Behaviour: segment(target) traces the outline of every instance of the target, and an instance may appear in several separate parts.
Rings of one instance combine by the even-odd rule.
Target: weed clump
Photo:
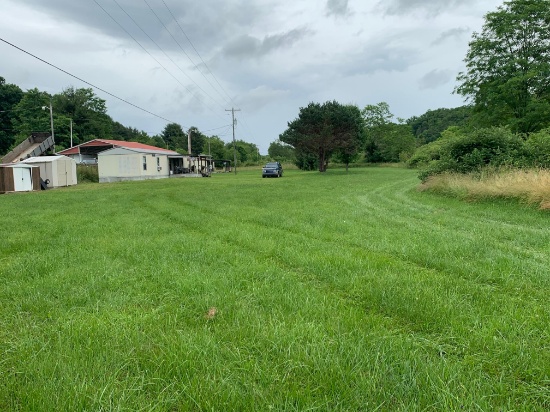
[[[81,164],[77,166],[77,180],[79,183],[83,183],[87,182],[92,183],[99,183],[98,166],[96,165],[89,165]]]

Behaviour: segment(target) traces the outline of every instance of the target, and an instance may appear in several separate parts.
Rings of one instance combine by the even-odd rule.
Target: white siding
[[[49,180],[49,187],[63,187],[77,184],[76,162],[72,159],[66,156],[46,156],[42,157],[35,157],[27,159],[22,163],[31,164],[40,167],[40,176],[44,181]]]
[[[169,161],[167,155],[136,152],[130,149],[120,148],[116,148],[98,154],[99,182],[111,182],[125,180],[134,180],[155,179],[169,177]],[[146,170],[144,170],[144,162],[146,165]]]

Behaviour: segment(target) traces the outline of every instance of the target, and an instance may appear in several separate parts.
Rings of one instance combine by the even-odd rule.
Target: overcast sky
[[[186,127],[195,126],[208,135],[217,134],[226,141],[231,141],[231,116],[227,109],[238,108],[236,138],[257,144],[263,155],[269,146],[308,103],[331,100],[363,106],[386,101],[396,116],[406,118],[442,107],[456,107],[463,104],[462,97],[452,94],[473,31],[481,31],[484,15],[502,4],[501,0],[203,0],[3,0],[0,15],[0,37],[82,79],[163,118]],[[54,94],[71,85],[77,88],[89,86],[0,41],[0,76],[26,90],[34,87]],[[96,94],[107,101],[108,113],[115,120],[153,135],[161,132],[167,122],[97,90]]]

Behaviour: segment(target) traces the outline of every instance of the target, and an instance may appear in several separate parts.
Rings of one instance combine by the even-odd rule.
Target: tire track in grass
[[[490,374],[496,378],[507,371],[507,366],[499,360],[497,364],[477,360],[477,352],[487,350],[486,344],[493,348],[508,346],[505,340],[493,341],[493,335],[500,327],[489,320],[486,325],[478,323],[484,319],[483,308],[474,308],[468,300],[468,295],[464,296],[462,291],[458,297],[448,296],[451,300],[443,308],[437,300],[428,302],[430,313],[439,313],[439,318],[434,324],[422,325],[427,320],[420,311],[420,319],[406,302],[415,302],[415,297],[411,293],[403,295],[403,301],[397,307],[393,306],[396,301],[391,299],[391,293],[400,293],[394,286],[388,294],[384,294],[373,302],[374,295],[361,287],[355,292],[350,292],[345,283],[340,283],[334,279],[320,274],[323,270],[305,269],[306,265],[278,258],[274,263],[284,271],[293,273],[299,282],[304,282],[331,296],[337,296],[349,305],[367,308],[367,314],[375,314],[385,324],[404,338],[411,339],[420,348],[431,348],[427,351],[433,359],[439,359],[443,362],[452,361],[469,368],[474,366],[473,362],[477,362],[476,368],[489,367]],[[431,275],[434,279],[427,286],[444,295],[446,281],[448,286],[459,282],[474,295],[477,287],[465,281],[452,283],[446,276],[425,269],[416,279]],[[520,362],[528,361],[532,369],[537,370],[536,366],[537,362],[544,362],[546,351],[542,347],[532,348],[525,347],[526,354]],[[240,240],[239,247],[261,254],[265,252],[259,247],[257,242],[252,243]],[[505,332],[501,329],[499,333],[525,333],[525,336],[534,336],[537,331],[512,326]],[[540,371],[530,378],[526,377],[522,388],[529,387],[534,382],[540,382]],[[495,299],[494,292],[487,289],[485,299]],[[478,338],[472,341],[469,335],[477,332]],[[503,303],[507,298],[504,294],[500,294]],[[364,279],[371,284],[374,277]],[[400,287],[406,287],[407,283],[400,282]],[[375,289],[384,289],[383,283]],[[398,262],[393,264],[399,267],[403,262]],[[409,285],[413,284],[415,280],[409,279]],[[361,329],[361,321],[355,326]],[[422,300],[422,293],[416,299]],[[489,336],[491,340],[487,341],[485,335]],[[360,282],[362,287],[367,285]],[[456,312],[462,313],[458,317]],[[383,301],[390,298],[387,302]]]
[[[237,238],[234,248],[237,248],[242,251],[251,251],[256,253],[251,253],[252,256],[262,262],[264,262],[263,253],[258,253],[258,249],[254,250],[247,246],[260,244],[254,238],[248,239],[246,237]],[[228,230],[221,238],[221,242],[224,243],[232,239],[231,236],[231,230]],[[342,302],[342,299],[336,295],[332,294],[328,294],[337,302]],[[272,248],[273,244],[268,237],[266,241],[266,244],[261,245],[264,246],[267,244],[268,248]],[[395,341],[404,340],[410,340],[405,334]],[[349,306],[348,302],[344,301],[338,305],[342,307]],[[311,285],[311,280],[305,283],[305,285]],[[178,218],[174,215],[171,220],[177,220]],[[300,282],[304,282],[301,278],[295,279]],[[326,294],[326,290],[319,290],[324,294]],[[170,215],[174,212],[169,212],[166,214]],[[355,327],[358,324],[352,323]],[[283,272],[287,272],[284,269],[283,267]],[[217,242],[219,239],[214,240]],[[249,222],[246,224],[250,224],[250,220]]]
[[[291,227],[285,226],[283,230],[287,233],[289,232],[304,236],[300,240],[295,243],[307,245],[312,243],[312,237],[318,234],[313,230],[302,230],[299,226]],[[260,229],[269,227],[273,222],[269,223],[265,221],[258,222],[258,219],[242,218],[240,224],[245,224],[246,221],[255,225],[251,230],[253,231],[257,231],[260,225]],[[421,269],[426,268],[425,264],[420,264],[414,260],[411,260],[409,256],[399,256],[397,257],[392,253],[388,255],[386,251],[386,255],[391,259],[395,259],[397,258],[404,261],[411,262]],[[357,246],[357,253],[361,253],[362,248],[366,245],[349,243],[349,239],[345,247]],[[393,188],[402,184],[400,182],[396,182],[382,186]],[[279,231],[281,230],[278,226],[276,232],[268,236],[275,238],[280,237]],[[332,241],[329,237],[325,237],[321,239],[324,243]],[[204,213],[208,213],[211,208],[207,207],[202,209]],[[494,292],[493,284],[490,283],[486,285]],[[229,235],[225,240],[225,241],[229,242],[233,240]],[[261,256],[261,251],[256,250],[255,253],[259,253]],[[466,277],[467,281],[472,279],[470,277]],[[241,243],[241,247],[245,247],[245,245]],[[335,244],[332,246],[336,247],[339,245]],[[505,292],[503,296],[508,296]],[[314,247],[309,248],[314,250]]]
[[[345,197],[345,201],[349,204],[360,202],[376,215],[376,219],[383,221],[390,227],[398,227],[407,231],[410,235],[402,235],[398,230],[394,236],[409,237],[423,229],[418,241],[427,240],[438,235],[440,240],[435,246],[440,249],[446,244],[452,246],[456,244],[461,245],[467,240],[471,245],[479,245],[475,251],[479,256],[471,256],[475,258],[485,258],[489,256],[494,260],[495,248],[499,250],[500,257],[506,260],[510,252],[520,253],[522,263],[529,259],[529,267],[516,274],[516,276],[532,276],[535,272],[544,275],[548,267],[545,254],[532,248],[529,250],[515,243],[515,230],[495,232],[496,223],[492,222],[488,225],[477,219],[477,209],[473,206],[469,206],[469,214],[465,217],[460,216],[442,219],[441,214],[434,216],[424,213],[410,213],[411,208],[402,206],[411,203],[403,200],[411,198],[403,194],[410,190],[410,186],[404,185],[400,182],[394,182],[386,185],[364,196]],[[526,227],[522,239],[532,239],[536,236],[548,239],[550,245],[549,232],[543,228],[537,229]],[[545,288],[548,284],[548,277],[538,276],[532,280]],[[429,211],[436,207],[415,207],[420,203],[415,201],[413,209],[425,211]],[[492,250],[487,250],[490,245]]]
[[[413,253],[415,249],[392,244],[391,233],[404,225],[402,221],[382,220],[383,210],[405,220],[406,214],[382,199],[397,199],[392,193],[398,186],[378,193],[381,209],[370,219],[365,219],[366,212],[350,207],[347,211],[327,205],[325,197],[312,197],[319,210],[287,211],[288,219],[256,212],[265,197],[256,194],[263,186],[248,191],[246,197],[258,195],[240,209],[233,199],[222,212],[213,206],[208,194],[200,201],[197,192],[190,190],[185,194],[165,190],[153,198],[136,193],[128,203],[125,195],[117,199],[138,218],[151,217],[161,231],[173,231],[168,238],[177,242],[201,237],[210,230],[216,230],[216,237],[199,244],[208,250],[203,253],[186,253],[184,244],[151,254],[154,259],[170,258],[169,253],[183,253],[173,260],[204,259],[193,266],[193,274],[200,268],[230,267],[226,279],[218,280],[216,274],[207,273],[209,287],[228,287],[225,298],[237,297],[244,302],[231,308],[236,312],[200,328],[198,319],[185,319],[199,337],[188,337],[190,345],[206,340],[201,355],[214,357],[216,373],[224,381],[199,381],[200,391],[189,387],[190,394],[204,407],[212,408],[244,398],[249,390],[260,391],[269,380],[255,381],[258,373],[274,359],[284,358],[292,343],[300,355],[277,367],[272,376],[284,376],[282,384],[294,384],[296,393],[310,391],[312,400],[319,393],[317,407],[325,409],[346,405],[361,407],[359,400],[368,401],[366,394],[380,393],[387,408],[458,409],[461,402],[468,407],[478,402],[485,411],[498,405],[502,409],[544,409],[548,404],[548,382],[541,378],[541,368],[548,364],[548,316],[533,298],[517,294],[517,300],[510,299],[511,291],[493,284],[483,284],[465,273],[455,279],[454,266],[442,265],[443,270],[429,267]],[[255,399],[261,404],[274,392],[281,396],[277,405],[305,409],[304,405],[284,396],[289,386],[274,386]],[[224,297],[221,289],[213,293],[199,286],[192,296],[200,301],[188,308],[202,310],[201,305],[212,296]],[[542,314],[540,324],[522,323],[521,317],[504,322],[514,310]],[[359,189],[346,192],[333,183],[330,193],[332,202],[363,195]],[[381,220],[374,233],[381,235],[383,224],[390,233],[386,239],[368,239],[370,226]],[[179,378],[177,356],[162,352],[158,354],[159,360],[171,355],[170,369],[174,368],[173,382]],[[415,236],[419,240],[438,229],[436,224],[426,227]],[[217,345],[216,339],[229,346],[228,351],[239,349],[240,353],[230,355]],[[333,386],[315,382],[323,375],[334,378]],[[138,265],[139,252],[123,262]],[[226,327],[232,323],[239,326],[240,337]],[[246,317],[246,308],[256,306],[259,312]],[[165,297],[151,299],[151,307],[163,303]],[[187,358],[185,344],[175,351]],[[214,391],[224,388],[225,398],[218,397]],[[322,339],[328,339],[325,346],[311,346]],[[169,335],[161,339],[180,341],[180,337]],[[114,257],[125,259],[123,247]],[[271,293],[286,294],[279,302]],[[345,373],[341,369],[349,364],[356,367]],[[265,306],[268,302],[279,305],[275,310]],[[171,281],[170,287],[180,287],[182,282]],[[425,223],[419,213],[414,217],[419,223]],[[318,187],[312,186],[308,193],[313,196]],[[168,300],[176,297],[165,288]],[[169,371],[160,371],[160,377],[165,379]],[[263,346],[270,338],[275,343],[270,346]],[[280,246],[276,239],[283,239],[287,244]],[[517,359],[506,359],[509,354],[517,355]],[[314,381],[317,387],[301,384]],[[120,234],[135,233],[125,228]],[[494,352],[492,359],[485,356],[487,352]],[[130,315],[142,312],[131,308]],[[332,395],[339,403],[329,403]],[[137,375],[149,380],[152,375]],[[303,320],[307,327],[297,328]],[[376,392],[381,386],[387,393]],[[243,234],[235,238],[236,229]],[[482,306],[485,299],[492,305]]]
[[[402,189],[401,182],[392,182],[369,193],[371,197],[367,203],[374,215],[366,221],[361,221],[367,213],[350,207],[348,211],[332,210],[339,219],[337,224],[317,213],[307,211],[289,213],[288,219],[273,219],[267,214],[244,214],[227,222],[227,216],[216,214],[216,208],[201,202],[190,202],[184,207],[196,210],[198,215],[211,217],[210,227],[221,226],[219,238],[211,240],[218,245],[229,245],[226,250],[240,253],[260,263],[268,263],[291,275],[302,284],[341,302],[341,307],[354,306],[363,314],[349,321],[347,328],[361,328],[365,316],[376,316],[389,332],[414,343],[418,350],[425,351],[432,361],[442,365],[448,362],[483,372],[498,378],[509,366],[514,374],[520,368],[502,363],[501,368],[493,362],[480,359],[478,354],[501,345],[504,356],[510,351],[508,343],[514,330],[527,336],[533,336],[538,330],[528,325],[522,327],[513,322],[508,326],[502,323],[511,304],[509,292],[490,283],[485,284],[464,271],[459,279],[449,278],[454,274],[454,267],[431,268],[411,253],[392,244],[378,241],[366,242],[364,236],[357,236],[363,229],[367,234],[373,221],[381,221],[388,228],[414,228],[414,222],[424,229],[416,234],[418,241],[443,228],[421,214],[428,205],[418,205],[411,224],[402,208],[407,203],[392,194]],[[196,216],[183,216],[175,210],[152,210],[179,227],[186,227],[192,236],[202,236],[202,230],[187,227],[201,219]],[[532,382],[541,382],[531,360],[520,359],[534,375],[526,379],[527,384],[518,384],[524,390],[533,389]],[[526,348],[525,353],[545,363],[542,347]],[[462,230],[452,239],[457,242],[474,239],[478,236]],[[346,223],[339,222],[350,213],[354,216],[351,222],[358,228],[345,232]],[[335,201],[362,195],[356,191],[352,194],[334,191]],[[532,301],[525,302],[523,311],[541,312]],[[484,300],[493,302],[492,311],[487,314],[480,304]],[[278,247],[273,239],[282,238],[289,242],[289,247]],[[444,231],[457,230],[457,225],[448,224]],[[233,237],[236,229],[248,235]],[[178,196],[169,196],[172,203],[181,200]],[[334,234],[332,228],[343,228],[342,233]],[[423,288],[414,295],[416,282]],[[493,342],[493,332],[503,335]],[[344,267],[348,260],[355,264]],[[422,305],[417,304],[416,298],[420,298]],[[153,201],[146,206],[154,207]],[[471,364],[477,359],[479,365]]]
[[[509,293],[506,291],[501,290],[497,290],[496,293],[501,295],[501,301],[504,302],[509,298]],[[297,273],[301,273],[299,269],[303,266],[301,265],[291,265],[289,268],[287,265],[287,269],[291,270]],[[467,277],[463,281],[468,284],[470,289],[474,290],[477,289],[477,285],[472,285],[467,281],[471,281],[471,279]],[[488,289],[489,287],[489,291],[493,296],[495,293],[495,291],[490,289],[492,285],[487,285]],[[311,241],[311,239],[306,236],[305,235],[303,240],[304,242]],[[527,336],[532,335],[533,333],[527,330],[523,330],[525,331]],[[464,236],[468,238],[471,238],[471,234],[465,232]],[[392,254],[390,254],[390,258],[395,259],[397,257]],[[408,256],[404,259],[400,259],[407,261],[411,260]],[[394,312],[390,311],[390,313],[394,316],[396,316]],[[243,243],[242,247],[247,247],[247,245]],[[319,281],[319,279],[314,277],[315,281]],[[265,226],[264,222],[260,223],[264,226]],[[304,234],[304,231],[299,231],[303,234]],[[308,272],[310,275],[311,276],[311,272]],[[538,311],[540,312],[540,308],[538,308],[539,310]],[[397,260],[400,258],[396,259]],[[535,305],[536,307],[536,302]]]

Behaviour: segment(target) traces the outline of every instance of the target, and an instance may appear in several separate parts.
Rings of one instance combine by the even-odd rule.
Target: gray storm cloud
[[[470,33],[470,29],[461,27],[462,28],[454,28],[444,32],[435,40],[432,43],[432,45],[438,45],[443,43],[447,40],[451,38],[460,39],[465,35]]]
[[[448,70],[439,70],[435,69],[424,75],[419,81],[419,86],[420,90],[435,89],[446,84],[452,80],[454,71]]]
[[[350,14],[350,10],[348,4],[348,0],[328,0],[326,6],[327,14],[328,16],[332,15],[337,16],[345,16]]]
[[[378,72],[404,72],[413,64],[417,61],[418,51],[411,47],[407,47],[397,44],[392,44],[392,39],[386,39],[373,42],[363,49],[359,58],[355,57],[353,66],[347,72],[352,75],[371,74]]]
[[[473,3],[474,0],[387,0],[378,2],[378,7],[383,10],[386,14],[393,15],[404,15],[416,11],[423,11],[428,16],[435,16],[446,10],[458,6]]]
[[[294,29],[285,33],[265,36],[262,40],[249,35],[243,35],[236,38],[229,42],[223,49],[223,54],[230,58],[254,58],[261,57],[275,50],[290,47],[308,34],[310,30],[304,29]]]

